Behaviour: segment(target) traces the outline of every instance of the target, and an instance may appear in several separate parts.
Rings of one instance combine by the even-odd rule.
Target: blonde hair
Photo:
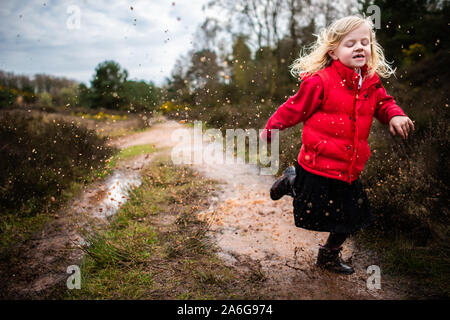
[[[303,47],[300,54],[300,57],[296,59],[290,67],[292,76],[298,77],[302,74],[312,74],[330,65],[333,59],[328,55],[328,51],[336,49],[345,36],[365,23],[369,27],[371,37],[370,42],[372,55],[370,60],[367,62],[368,68],[368,75],[372,77],[375,72],[380,76],[386,79],[395,73],[395,69],[391,68],[390,64],[386,61],[382,47],[377,41],[375,35],[374,26],[370,18],[355,16],[347,16],[336,21],[326,28],[322,29],[318,35],[314,34],[317,38],[315,42],[309,47]]]

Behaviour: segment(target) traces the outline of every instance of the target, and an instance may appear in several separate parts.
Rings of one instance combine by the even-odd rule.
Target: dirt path
[[[327,234],[309,231],[295,227],[292,212],[292,198],[285,197],[278,201],[272,201],[269,196],[269,189],[275,178],[271,176],[260,175],[257,167],[248,164],[218,165],[210,165],[203,163],[190,165],[202,176],[220,181],[223,192],[217,197],[211,196],[209,209],[199,213],[201,217],[212,221],[210,235],[219,247],[219,255],[228,265],[245,270],[250,265],[258,265],[270,296],[282,299],[399,299],[406,298],[407,294],[395,281],[382,274],[381,290],[368,290],[366,284],[369,275],[366,271],[368,266],[377,265],[379,260],[365,250],[358,249],[351,239],[347,240],[343,254],[344,258],[351,259],[356,270],[355,274],[348,276],[335,275],[314,266],[319,244],[323,243]],[[21,263],[13,267],[0,264],[1,268],[10,268],[2,273],[10,275],[9,279],[2,282],[0,290],[5,298],[45,298],[54,285],[68,278],[67,266],[78,263],[83,254],[75,245],[82,241],[77,229],[84,219],[96,219],[98,224],[105,221],[109,206],[117,206],[117,203],[105,205],[104,201],[118,184],[115,180],[122,180],[117,175],[133,179],[145,163],[152,160],[153,155],[136,158],[103,182],[91,184],[81,197],[62,210],[60,217],[47,225],[44,230],[28,243],[26,250],[19,250],[18,258]],[[116,139],[113,143],[121,148],[143,144],[153,144],[163,152],[170,155],[172,147],[179,142],[172,141],[171,136],[174,131],[186,127],[174,121],[163,121],[153,124],[150,130]],[[187,150],[193,152],[190,145],[186,145]],[[118,202],[122,199],[114,199]]]
[[[58,211],[54,220],[46,224],[42,231],[34,234],[32,238],[14,248],[15,257],[11,257],[8,261],[0,260],[0,274],[5,276],[0,283],[0,299],[46,299],[52,296],[54,291],[64,288],[66,280],[69,276],[66,269],[71,265],[79,265],[84,254],[79,246],[84,242],[80,230],[108,224],[108,218],[114,214],[121,204],[127,200],[128,188],[140,185],[140,177],[139,172],[146,163],[152,160],[152,155],[142,155],[124,163],[102,182],[94,182],[86,187],[78,198],[74,199]]]
[[[269,196],[269,190],[275,177],[259,175],[257,167],[247,164],[219,165],[203,163],[190,165],[204,176],[221,182],[224,192],[218,197],[212,197],[210,209],[199,214],[203,217],[213,221],[210,234],[221,249],[219,254],[229,265],[245,268],[245,262],[249,259],[258,264],[268,287],[274,297],[284,299],[402,299],[407,297],[407,292],[399,286],[396,280],[382,274],[381,289],[367,289],[367,280],[370,275],[366,272],[369,265],[379,265],[379,260],[372,254],[357,247],[352,239],[347,239],[343,252],[343,259],[350,259],[356,271],[352,276],[338,275],[320,269],[314,266],[319,244],[323,244],[328,234],[306,230],[295,227],[292,212],[292,198],[287,196],[277,201],[272,201]],[[166,147],[169,152],[176,142],[171,141],[172,132],[184,127],[173,120],[157,124],[149,131],[122,138],[115,142],[121,147],[139,144],[151,143],[159,147]],[[191,146],[185,146],[192,151]]]

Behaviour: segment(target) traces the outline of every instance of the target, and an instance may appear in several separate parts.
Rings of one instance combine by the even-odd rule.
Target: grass
[[[83,122],[90,128],[96,131],[97,134],[101,137],[116,138],[147,130],[150,125],[150,120],[153,116],[152,115],[142,114],[127,113],[118,111],[114,111],[102,109],[89,109],[77,108],[69,113],[66,112],[65,116],[69,119]]]
[[[159,158],[143,169],[143,182],[141,186],[133,190],[128,200],[114,217],[110,225],[89,234],[87,238],[90,245],[84,247],[85,256],[81,269],[82,279],[81,290],[66,291],[63,297],[67,299],[255,299],[262,298],[261,281],[251,275],[244,275],[225,265],[215,254],[215,246],[206,235],[209,225],[207,221],[199,220],[196,214],[199,210],[207,208],[208,204],[205,200],[210,193],[218,188],[215,182],[201,178],[188,167],[173,166],[168,159]]]
[[[122,149],[117,153],[110,158],[105,161],[105,165],[103,169],[96,172],[96,176],[102,178],[110,174],[113,169],[117,167],[120,161],[124,161],[140,155],[153,153],[155,151],[155,147],[151,144],[141,145],[133,146]]]
[[[44,225],[54,219],[54,215],[70,201],[80,195],[86,185],[96,180],[103,179],[110,175],[114,169],[118,167],[120,161],[127,160],[141,154],[149,154],[156,150],[150,145],[144,145],[142,146],[131,147],[123,149],[114,155],[109,162],[106,163],[104,167],[94,169],[90,172],[83,176],[79,176],[77,180],[73,181],[65,188],[61,190],[61,195],[54,203],[50,200],[45,208],[37,207],[30,201],[22,205],[22,209],[10,212],[5,212],[0,215],[0,256],[13,256],[15,252],[11,251],[14,246],[19,243],[24,242],[30,238],[34,232],[41,230]],[[18,214],[18,212],[26,212],[34,212],[34,215],[24,214]]]
[[[105,131],[101,129],[97,130],[98,134],[101,136],[106,136],[110,138],[117,138],[129,135],[136,133],[143,132],[149,129],[147,128],[149,127],[139,127],[135,126],[130,128],[126,127],[118,127],[112,131]]]
[[[450,290],[448,284],[450,281],[450,263],[449,248],[448,244],[444,243],[440,246],[427,246],[419,247],[412,243],[410,239],[400,234],[388,236],[382,236],[378,233],[371,230],[366,230],[358,234],[357,238],[364,246],[376,251],[383,258],[381,268],[383,273],[394,275],[406,280],[410,283],[411,297],[417,299],[448,299],[450,296]]]
[[[141,145],[133,146],[126,148],[123,149],[118,153],[117,158],[120,159],[125,159],[139,155],[150,153],[154,152],[154,148],[152,144],[148,144],[144,145]]]
[[[46,214],[40,214],[33,216],[23,216],[15,214],[0,215],[0,228],[2,232],[0,234],[0,257],[5,258],[8,254],[12,260],[15,255],[10,250],[18,243],[28,240],[34,232],[40,230],[49,221],[53,220],[53,216]]]
[[[19,202],[2,211],[0,215],[0,256],[4,259],[14,259],[17,245],[26,241],[36,232],[40,230],[49,222],[53,220],[56,213],[60,210],[71,200],[78,196],[86,185],[99,179],[103,179],[110,174],[120,161],[130,159],[135,156],[154,152],[155,148],[151,145],[146,145],[127,148],[119,151],[109,148],[107,152],[101,149],[106,147],[106,140],[95,135],[93,131],[87,130],[80,123],[76,126],[59,118],[49,119],[45,116],[37,117],[24,117],[19,114],[10,116],[5,113],[2,117],[2,128],[6,132],[5,136],[12,135],[11,130],[19,139],[28,141],[23,146],[15,143],[5,144],[16,148],[9,154],[24,153],[23,157],[32,157],[32,149],[38,150],[38,156],[34,155],[33,163],[8,155],[8,164],[2,174],[3,181],[8,176],[9,180],[17,184],[27,184],[23,189],[19,186],[8,194],[2,193],[5,202],[11,198],[20,198]],[[45,143],[55,136],[60,137],[55,144]],[[87,141],[88,147],[79,145],[79,140]],[[39,196],[29,196],[41,191]],[[83,158],[78,157],[78,153],[83,153]],[[32,126],[38,122],[37,129]],[[27,193],[21,190],[32,190]],[[7,189],[0,186],[1,191]],[[68,127],[72,129],[63,131]],[[112,152],[116,153],[109,157]]]
[[[77,180],[72,181],[66,188],[62,189],[59,197],[52,202],[50,199],[45,207],[34,205],[32,200],[22,204],[22,209],[18,209],[14,211],[3,212],[0,216],[0,256],[5,259],[14,259],[15,253],[14,247],[18,244],[26,242],[34,233],[42,229],[47,223],[52,221],[59,210],[63,210],[64,206],[71,200],[80,195],[84,187],[97,179],[103,179],[112,172],[113,167],[106,166],[105,168],[94,169],[83,176],[77,177]],[[23,212],[31,212],[34,214],[23,214]],[[120,159],[116,156],[114,157],[116,162]],[[124,158],[130,158],[131,154]]]
[[[94,132],[81,125],[66,121],[60,118],[48,119],[41,115],[36,116],[21,112],[1,112],[0,117],[0,159],[0,230],[0,258],[16,257],[13,248],[18,244],[27,240],[35,232],[40,230],[46,222],[51,221],[58,210],[70,199],[80,191],[82,187],[94,179],[93,171],[103,167],[103,160],[108,158],[115,151],[106,145],[106,139],[98,137]]]

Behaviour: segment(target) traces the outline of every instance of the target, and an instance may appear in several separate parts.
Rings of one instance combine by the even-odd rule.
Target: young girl
[[[298,92],[278,108],[268,121],[260,139],[270,142],[272,129],[282,130],[303,121],[302,146],[295,167],[290,167],[285,170],[283,176],[275,182],[271,189],[271,199],[276,200],[287,194],[293,196],[294,216],[295,226],[311,230],[330,232],[327,242],[320,246],[316,265],[338,273],[350,274],[354,272],[353,268],[342,261],[339,254],[347,237],[358,230],[369,225],[374,219],[370,204],[359,177],[362,170],[370,155],[368,140],[373,117],[377,118],[382,124],[389,124],[390,131],[394,136],[397,132],[404,140],[414,126],[412,122],[382,86],[379,76],[386,78],[395,73],[385,60],[382,48],[377,42],[371,21],[357,16],[350,16],[338,20],[319,34],[309,54],[302,54],[292,65],[291,73],[302,78],[302,82]]]

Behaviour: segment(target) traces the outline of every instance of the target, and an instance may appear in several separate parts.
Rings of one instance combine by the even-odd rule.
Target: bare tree
[[[204,49],[214,50],[218,45],[218,35],[223,29],[218,20],[214,18],[207,17],[203,23],[197,28],[195,35],[196,42],[194,44],[194,50],[198,51]]]
[[[265,46],[275,46],[280,37],[279,29],[283,22],[280,15],[282,13],[285,0],[245,0],[241,1],[227,0],[211,0],[208,5],[212,7],[222,8],[230,18],[229,25],[231,25],[231,29],[235,28],[232,32],[238,29],[237,33],[241,34],[245,33],[250,35],[249,44],[254,48],[259,48]]]

